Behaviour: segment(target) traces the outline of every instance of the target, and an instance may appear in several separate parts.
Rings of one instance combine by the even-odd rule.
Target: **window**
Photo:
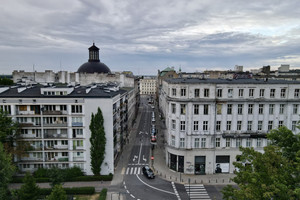
[[[199,138],[195,138],[194,143],[194,148],[199,148],[200,146],[199,147],[200,141],[200,139]]]
[[[293,114],[298,114],[298,104],[293,104]]]
[[[226,147],[230,147],[231,141],[231,139],[230,138],[226,138]]]
[[[262,143],[261,138],[257,138],[257,142],[256,146],[259,147],[263,146],[262,145]]]
[[[242,121],[237,121],[237,130],[241,130],[242,128]]]
[[[226,128],[226,130],[231,130],[231,121],[227,121]]]
[[[250,131],[252,130],[252,121],[248,121],[247,126],[247,130]]]
[[[269,114],[272,115],[273,115],[274,111],[275,104],[270,104],[269,107]]]
[[[68,156],[68,152],[62,152],[62,156],[65,156],[63,157]]]
[[[200,95],[200,89],[195,89],[194,91],[194,95],[195,97],[199,97]]]
[[[284,123],[284,121],[279,121],[278,126],[278,128],[282,127]]]
[[[185,121],[180,121],[180,130],[183,131],[185,130]]]
[[[215,141],[215,147],[220,147],[220,138],[216,138]]]
[[[237,138],[236,141],[236,147],[240,147],[241,145],[241,138]]]
[[[216,131],[220,131],[221,129],[221,121],[216,121]]]
[[[249,89],[249,97],[253,97],[254,95],[254,89]]]
[[[259,104],[259,114],[263,114],[263,110],[264,106],[263,104]]]
[[[251,138],[247,138],[246,141],[246,147],[251,147],[252,146],[252,142]]]
[[[222,104],[217,104],[217,114],[220,115],[222,114]]]
[[[176,88],[172,88],[172,96],[176,96]]]
[[[0,105],[0,111],[1,109],[8,114],[11,114],[11,106],[9,105]],[[2,101],[5,102],[5,100]]]
[[[209,105],[208,104],[204,104],[204,108],[203,113],[204,115],[208,115],[209,111]]]
[[[176,112],[176,104],[171,104],[172,113],[175,114]]]
[[[217,89],[217,97],[222,97],[222,89]]]
[[[283,98],[285,98],[286,93],[286,89],[281,89],[280,97]]]
[[[294,94],[294,98],[299,98],[300,94],[299,96],[300,90],[300,89],[295,89]]]
[[[194,131],[198,131],[199,127],[199,121],[194,121]]]
[[[203,131],[207,131],[208,129],[208,121],[203,121]]]
[[[243,114],[243,104],[238,104],[238,114],[241,115]]]
[[[273,121],[268,121],[268,131],[269,131],[273,129]]]
[[[72,113],[82,113],[82,105],[72,105]]]
[[[187,114],[186,113],[186,105],[184,104],[180,104],[180,113],[183,115]]]
[[[270,98],[274,98],[275,96],[275,89],[270,89]]]
[[[82,147],[83,147],[83,140],[74,140],[73,142],[73,146]]]
[[[171,138],[171,146],[175,146],[175,136],[172,135]]]
[[[262,130],[262,127],[263,121],[258,121],[258,128],[256,129],[261,130]]]
[[[61,143],[61,145],[68,145],[68,140],[62,140]]]
[[[181,90],[181,96],[186,96],[186,89],[184,88],[182,89]]]
[[[259,97],[264,97],[265,89],[260,89]]]
[[[279,114],[284,114],[284,110],[285,106],[284,104],[280,104]]]
[[[185,146],[185,138],[180,138],[180,148],[184,148]]]
[[[28,129],[21,129],[21,134],[28,134]]]
[[[233,97],[233,89],[228,89],[228,96],[229,98]]]
[[[204,91],[204,97],[209,97],[209,89],[205,88]]]
[[[244,89],[239,89],[239,97],[243,97],[244,93]]]
[[[232,114],[232,104],[228,104],[227,107],[227,114]]]
[[[175,130],[176,128],[176,120],[172,120],[172,129]]]
[[[292,131],[295,131],[297,126],[297,121],[292,121]]]
[[[197,115],[199,114],[199,106],[200,105],[196,104],[194,106],[194,114]]]
[[[249,104],[248,107],[248,114],[253,114],[253,104]]]
[[[201,148],[206,148],[206,138],[201,138]]]

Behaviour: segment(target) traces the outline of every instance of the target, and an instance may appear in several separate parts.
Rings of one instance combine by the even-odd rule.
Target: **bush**
[[[93,187],[75,187],[73,188],[63,188],[66,193],[66,194],[71,195],[91,195],[95,193],[95,188]],[[46,196],[51,194],[52,189],[50,188],[41,188],[40,191],[40,195]]]
[[[100,193],[99,200],[106,200],[107,193],[107,189],[105,188],[103,188]]]
[[[35,178],[47,178],[45,177],[49,178],[49,173],[50,169],[42,168],[38,168],[33,174]]]
[[[71,178],[82,176],[84,176],[84,174],[80,168],[78,167],[74,167],[65,169],[64,170],[66,180],[70,179]]]
[[[113,177],[113,175],[99,175],[97,176],[81,176],[69,179],[68,181],[111,181]]]

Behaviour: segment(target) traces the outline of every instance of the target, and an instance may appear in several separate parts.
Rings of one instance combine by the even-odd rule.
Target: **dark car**
[[[149,166],[144,166],[142,169],[143,174],[148,178],[150,179],[150,178],[154,179],[155,177],[155,176],[152,170]]]
[[[156,143],[156,136],[152,135],[151,138],[151,143]]]

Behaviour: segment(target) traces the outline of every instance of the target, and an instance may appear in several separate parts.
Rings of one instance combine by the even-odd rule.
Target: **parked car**
[[[157,141],[156,138],[156,136],[152,135],[151,138],[151,142],[154,143]]]
[[[155,177],[153,170],[148,166],[144,166],[142,169],[143,174],[148,178],[150,179],[150,178],[154,179]]]

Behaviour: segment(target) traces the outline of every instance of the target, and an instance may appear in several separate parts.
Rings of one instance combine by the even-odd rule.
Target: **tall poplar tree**
[[[100,175],[101,170],[101,166],[104,159],[105,151],[106,140],[104,126],[104,121],[101,109],[98,106],[98,110],[95,115],[92,113],[90,126],[89,126],[91,133],[90,141],[91,145],[90,151],[91,161],[92,172],[96,175]]]

